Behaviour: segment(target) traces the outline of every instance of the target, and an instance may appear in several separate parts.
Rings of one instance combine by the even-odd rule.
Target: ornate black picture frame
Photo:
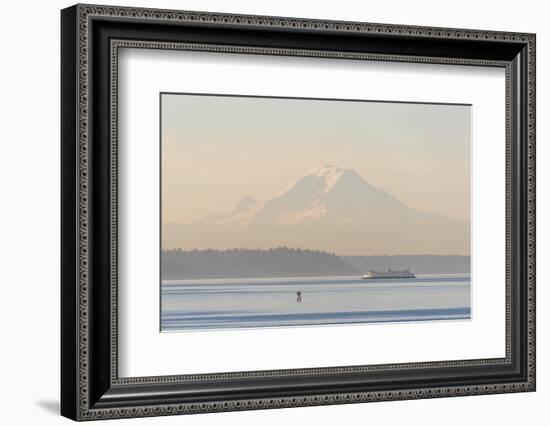
[[[75,420],[84,420],[334,404],[527,391],[535,391],[535,34],[300,19],[82,5],[76,5],[61,12],[62,88],[61,154],[62,178],[61,386],[61,414]],[[175,49],[286,56],[503,67],[506,71],[507,204],[506,235],[506,356],[502,358],[400,364],[337,366],[307,369],[125,378],[118,376],[117,267],[117,54],[119,48]]]

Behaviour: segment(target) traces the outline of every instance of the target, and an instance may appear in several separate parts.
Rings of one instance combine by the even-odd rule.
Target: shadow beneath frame
[[[59,401],[55,400],[49,400],[45,401],[37,401],[36,404],[38,406],[51,414],[58,415],[60,414],[60,408]]]

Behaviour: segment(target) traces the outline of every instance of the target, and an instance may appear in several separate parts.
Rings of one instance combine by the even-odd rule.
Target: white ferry
[[[404,270],[397,270],[395,271],[391,269],[387,269],[386,271],[376,271],[370,270],[361,278],[366,279],[395,278],[393,279],[401,278],[416,278],[416,275],[408,269]]]

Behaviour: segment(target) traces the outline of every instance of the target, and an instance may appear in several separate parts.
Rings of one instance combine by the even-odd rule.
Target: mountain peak
[[[323,192],[328,192],[343,182],[349,183],[360,186],[365,185],[371,186],[354,170],[341,168],[334,165],[323,165],[312,170],[303,177],[303,179],[314,179],[321,182]]]
[[[344,169],[334,165],[323,165],[312,170],[303,177],[306,178],[317,178],[325,182],[325,189],[332,187],[346,174],[352,172],[352,171]]]
[[[325,165],[319,166],[313,169],[305,175],[313,175],[319,177],[327,177],[327,176],[345,172],[346,170],[334,165],[327,165],[329,164]]]

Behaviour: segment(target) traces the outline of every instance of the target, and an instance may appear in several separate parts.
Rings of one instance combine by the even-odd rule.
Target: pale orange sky
[[[355,170],[368,182],[388,192],[415,209],[423,211],[434,211],[466,222],[470,222],[470,167],[471,107],[463,105],[447,105],[280,99],[162,94],[162,213],[164,223],[188,223],[210,214],[230,211],[245,195],[261,200],[271,196],[319,165],[328,164]]]

